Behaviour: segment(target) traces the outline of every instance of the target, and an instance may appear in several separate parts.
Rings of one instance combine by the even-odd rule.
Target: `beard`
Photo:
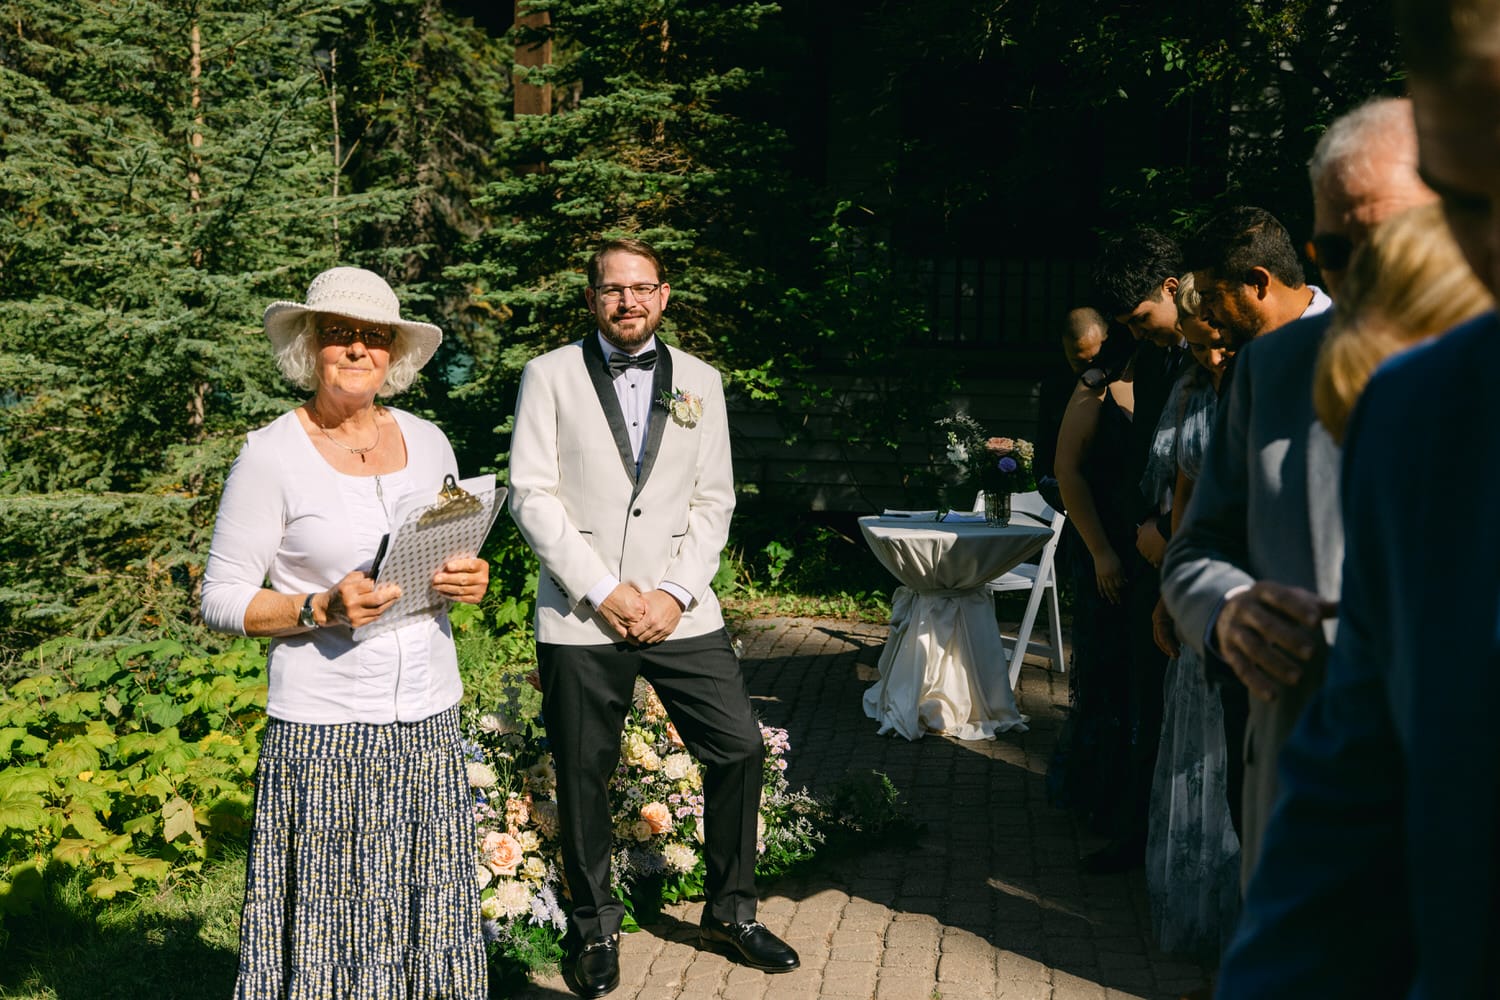
[[[651,339],[662,321],[662,312],[652,313],[643,310],[640,315],[617,316],[614,312],[598,316],[600,331],[612,345],[627,352],[633,352]]]

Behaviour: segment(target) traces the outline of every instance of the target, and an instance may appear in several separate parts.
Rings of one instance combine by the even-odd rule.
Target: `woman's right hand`
[[[1126,581],[1123,564],[1112,548],[1094,556],[1097,589],[1100,595],[1112,604],[1119,604],[1123,597]]]
[[[330,623],[337,622],[357,628],[375,621],[398,599],[401,593],[399,586],[386,584],[377,588],[372,577],[362,571],[352,571],[325,594],[326,616]]]

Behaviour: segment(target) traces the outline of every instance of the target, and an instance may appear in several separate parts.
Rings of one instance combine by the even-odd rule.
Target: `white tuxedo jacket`
[[[723,627],[721,609],[710,585],[718,567],[735,500],[722,379],[711,366],[658,340],[650,416],[639,475],[606,359],[593,331],[584,339],[531,360],[523,371],[514,423],[510,464],[510,513],[541,562],[535,630],[540,642],[570,645],[608,644],[620,640],[583,598],[589,589],[610,574],[646,593],[668,580],[694,596],[671,638],[689,638]],[[702,417],[691,426],[675,419],[662,398],[677,389],[702,398]]]

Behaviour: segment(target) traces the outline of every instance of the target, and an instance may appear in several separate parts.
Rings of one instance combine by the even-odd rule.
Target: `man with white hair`
[[[1242,846],[1242,874],[1247,880],[1258,858],[1260,840],[1277,793],[1276,760],[1288,734],[1321,680],[1328,647],[1323,625],[1338,598],[1343,539],[1338,507],[1338,448],[1318,422],[1311,397],[1315,361],[1331,317],[1325,312],[1259,335],[1240,351],[1199,482],[1163,563],[1163,597],[1183,639],[1204,655],[1210,670],[1221,676],[1227,741],[1244,749],[1230,760],[1228,791]],[[1325,281],[1336,288],[1350,249],[1380,220],[1434,198],[1416,174],[1416,141],[1409,100],[1385,99],[1366,104],[1334,122],[1319,143],[1310,165],[1316,224],[1314,243]]]
[[[1265,838],[1263,860],[1249,887],[1243,919],[1221,969],[1220,998],[1339,997],[1471,998],[1500,996],[1500,894],[1495,886],[1500,849],[1500,732],[1493,722],[1500,686],[1496,663],[1500,643],[1500,530],[1500,426],[1487,379],[1500,338],[1500,323],[1492,311],[1394,359],[1378,370],[1365,389],[1346,436],[1344,515],[1348,540],[1338,637],[1323,686],[1282,752],[1282,795]],[[1397,16],[1413,101],[1422,175],[1440,197],[1452,234],[1477,277],[1495,294],[1500,286],[1500,0],[1397,0]],[[1437,540],[1415,537],[1426,524],[1443,528]]]

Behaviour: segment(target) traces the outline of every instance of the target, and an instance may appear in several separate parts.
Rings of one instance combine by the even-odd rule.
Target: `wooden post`
[[[552,90],[550,84],[539,86],[523,81],[523,74],[517,72],[514,76],[514,114],[518,117],[524,114],[551,114]],[[549,65],[551,60],[551,39],[537,44],[517,46],[515,54],[516,65],[522,69]],[[550,16],[548,12],[526,10],[525,0],[516,0],[515,22],[519,26],[527,28],[544,28],[550,25]]]

